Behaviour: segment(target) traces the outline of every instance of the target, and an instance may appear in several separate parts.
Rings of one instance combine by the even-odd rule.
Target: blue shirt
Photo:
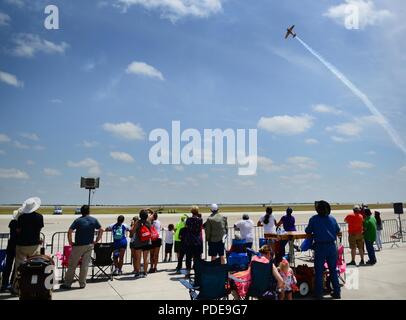
[[[94,239],[95,230],[102,228],[100,224],[96,218],[89,216],[83,216],[78,218],[74,221],[69,229],[76,230],[75,235],[75,245],[87,245],[93,243]]]
[[[295,218],[291,215],[286,215],[281,218],[281,219],[283,226],[284,230],[287,231],[296,231],[295,224]]]
[[[335,242],[337,235],[340,231],[340,228],[335,218],[331,216],[325,216],[315,215],[310,218],[308,225],[305,230],[306,234],[312,234],[313,238],[316,243],[321,242]]]

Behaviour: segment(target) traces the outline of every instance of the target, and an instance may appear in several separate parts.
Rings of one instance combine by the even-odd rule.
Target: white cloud
[[[403,173],[406,174],[406,165],[402,167],[399,169],[399,172],[403,174]]]
[[[55,98],[53,99],[51,99],[50,102],[55,104],[59,104],[63,102],[61,99]]]
[[[313,111],[319,113],[329,113],[333,114],[338,115],[342,113],[342,111],[335,108],[331,106],[323,104],[316,104],[318,105],[314,105],[312,108]]]
[[[26,150],[30,149],[30,146],[29,146],[18,141],[14,141],[14,146],[19,149],[23,149]]]
[[[360,161],[356,161],[354,160],[349,162],[348,167],[351,169],[370,169],[374,167],[375,167],[375,165],[371,163]]]
[[[359,136],[359,135],[363,130],[363,129],[360,123],[356,122],[345,122],[347,123],[342,123],[331,127],[327,127],[326,130],[332,132],[330,131],[334,131],[339,134],[342,135],[349,137]]]
[[[342,137],[333,135],[332,137],[331,135],[331,138],[334,142],[341,143],[349,142],[351,140]]]
[[[275,164],[273,160],[269,158],[262,156],[258,156],[257,159],[258,168],[268,172],[272,172],[279,171],[283,168],[280,166]]]
[[[67,165],[68,167],[77,168],[88,168],[88,173],[92,175],[99,175],[101,172],[101,170],[98,162],[95,160],[91,158],[86,158],[82,160],[77,162],[69,161],[68,160]]]
[[[35,162],[32,160],[27,160],[26,163],[28,165],[35,165]]]
[[[133,157],[129,154],[125,152],[110,152],[110,156],[114,159],[119,161],[131,163],[135,161]]]
[[[24,85],[25,84],[21,81],[14,75],[0,70],[0,81],[12,86],[19,87],[23,87]]]
[[[144,139],[145,135],[145,134],[143,130],[140,126],[139,124],[134,124],[130,122],[125,122],[123,123],[117,123],[115,124],[111,123],[107,123],[103,124],[103,129],[108,132],[109,132],[118,137],[123,138],[129,140],[140,140]]]
[[[371,150],[367,152],[366,153],[366,154],[371,155],[376,155],[376,152],[372,150]]]
[[[116,6],[122,9],[123,13],[127,11],[129,7],[137,5],[145,8],[149,10],[159,10],[164,18],[167,18],[174,22],[179,19],[188,16],[202,18],[207,17],[213,14],[216,14],[222,11],[222,2],[225,0],[117,0]]]
[[[0,178],[11,179],[29,179],[29,175],[25,172],[17,169],[4,169],[0,168]]]
[[[5,134],[0,134],[0,143],[4,143],[9,142],[12,140]]]
[[[260,128],[275,134],[286,135],[293,135],[302,133],[310,129],[313,125],[313,118],[308,115],[296,116],[282,115],[284,116],[265,117],[261,117],[257,125],[259,129]]]
[[[160,80],[164,80],[164,78],[161,72],[152,66],[142,62],[133,61],[127,68],[126,71],[127,74],[136,74],[158,79]]]
[[[90,141],[84,140],[80,146],[87,148],[91,148],[95,147],[99,145],[99,143],[95,141]]]
[[[61,174],[62,173],[58,170],[50,168],[44,168],[43,171],[46,176],[60,176]]]
[[[300,156],[296,156],[294,157],[290,157],[287,159],[287,163],[295,168],[307,170],[305,169],[315,169],[317,166],[317,162],[314,160],[308,157]]]
[[[8,26],[11,20],[10,16],[2,12],[0,12],[0,26]]]
[[[84,168],[97,166],[99,165],[97,161],[91,158],[84,158],[86,159],[77,162],[69,161],[68,160],[67,165],[68,167],[79,168]]]
[[[358,12],[359,27],[363,29],[369,25],[376,25],[387,19],[392,17],[394,15],[388,10],[380,10],[376,8],[374,2],[369,0],[345,0],[345,2],[335,6],[330,7],[323,15],[327,17],[332,19],[341,25],[346,26],[347,19],[351,19],[356,12]]]
[[[34,141],[38,141],[39,139],[38,135],[34,133],[21,133],[20,136],[26,139]]]
[[[306,139],[305,142],[307,144],[313,145],[315,144],[319,144],[319,141],[318,140],[313,138],[308,138],[310,139]]]
[[[22,57],[32,57],[38,52],[49,54],[55,54],[53,53],[64,54],[65,50],[70,46],[66,42],[62,42],[58,44],[52,42],[44,39],[41,39],[38,35],[22,33],[17,35],[13,40],[15,44],[15,48],[12,49],[12,53],[17,56]]]

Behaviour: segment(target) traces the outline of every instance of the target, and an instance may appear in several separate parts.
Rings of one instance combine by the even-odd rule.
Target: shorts
[[[114,240],[113,244],[114,250],[126,249],[127,247],[127,239],[125,238],[123,238],[119,240]]]
[[[146,251],[153,249],[152,248],[151,244],[146,244],[139,246],[135,246],[134,243],[130,243],[130,248],[135,250],[139,250]]]
[[[156,240],[153,240],[151,244],[151,248],[158,248],[160,247],[162,243],[162,239],[160,238]]]
[[[168,254],[172,254],[173,244],[174,243],[165,243],[165,253]]]
[[[349,234],[348,241],[349,239],[349,244],[351,249],[355,249],[358,248],[359,250],[363,250],[364,248],[364,239],[362,234],[361,233],[359,234]]]
[[[208,242],[208,255],[212,257],[220,256],[224,256],[225,250],[224,243],[221,241],[217,242]]]
[[[175,253],[180,253],[181,247],[181,241],[175,241],[174,250]]]

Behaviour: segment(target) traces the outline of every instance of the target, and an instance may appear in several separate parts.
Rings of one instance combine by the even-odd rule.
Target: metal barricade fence
[[[9,233],[0,233],[0,249],[3,250],[7,248],[8,242],[10,235]],[[40,236],[42,243],[42,247],[45,248],[46,246],[46,238],[44,234],[41,231]]]
[[[399,225],[397,219],[389,219],[387,220],[383,220],[382,243],[391,243],[401,241],[400,239],[392,239],[391,236],[399,231]],[[46,245],[50,248],[51,255],[55,255],[58,252],[63,253],[63,247],[68,245],[67,232],[57,232],[52,235],[51,244]],[[259,239],[264,237],[263,227],[254,226],[254,233],[253,250],[259,250]],[[348,237],[348,225],[345,223],[339,223],[342,234],[342,243],[345,248],[349,248]],[[225,242],[225,248],[229,249],[236,234],[234,227],[228,227],[228,235]],[[162,245],[160,250],[159,263],[164,262],[165,252],[165,231],[161,229],[160,234],[162,241]],[[102,240],[103,243],[113,242],[113,237],[111,231],[107,231],[103,233]],[[127,248],[124,258],[124,264],[128,265],[132,263],[132,258],[131,249]],[[203,230],[202,234],[203,240],[203,258],[208,259],[208,246],[205,240],[205,234]],[[307,224],[296,224],[296,230],[304,232]],[[3,240],[6,239],[1,236],[6,234],[0,234],[0,245],[3,249]],[[55,260],[55,264],[57,268],[62,268],[60,261]],[[296,240],[295,243],[300,246],[303,240]],[[173,252],[172,257],[173,257],[172,262],[176,260],[176,256]],[[406,227],[406,220],[404,224]]]

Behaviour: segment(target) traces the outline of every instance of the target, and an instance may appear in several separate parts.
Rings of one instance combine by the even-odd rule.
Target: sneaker
[[[84,289],[86,286],[86,284],[82,284],[78,287],[81,289]]]
[[[140,274],[139,272],[133,272],[135,278],[137,278],[141,275]]]
[[[347,266],[355,266],[356,265],[355,261],[350,261],[352,262],[347,263]]]
[[[147,277],[147,273],[146,272],[142,272],[142,276],[145,277]]]
[[[359,264],[359,266],[364,266],[365,264],[364,260],[361,260]]]
[[[113,275],[118,275],[119,271],[120,270],[116,269],[113,271]]]
[[[124,274],[123,273],[121,269],[119,270],[118,271],[119,276],[120,275]]]
[[[181,274],[181,270],[179,269],[175,269],[176,274]]]
[[[369,261],[366,262],[366,265],[371,265],[371,266],[377,263],[375,262],[373,262],[369,260]]]
[[[331,293],[331,297],[334,299],[341,299],[341,294],[339,293],[333,293],[335,292]]]
[[[154,273],[154,271],[155,273],[154,268],[149,268],[151,269],[147,272],[150,273]]]

